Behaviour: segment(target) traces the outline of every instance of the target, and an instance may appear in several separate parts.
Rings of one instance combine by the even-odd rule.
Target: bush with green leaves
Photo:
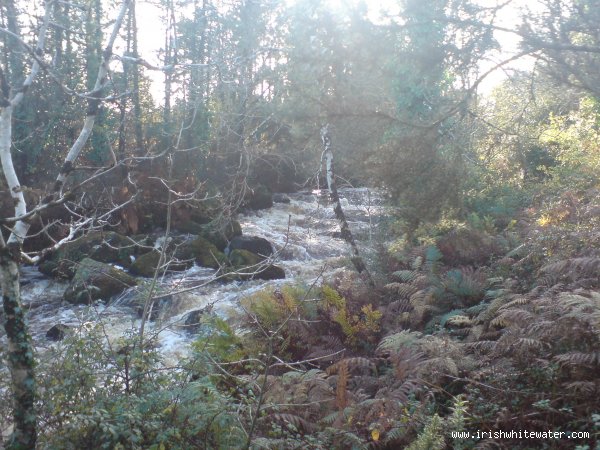
[[[197,357],[183,360],[176,366],[167,366],[151,341],[140,347],[139,337],[134,333],[109,343],[100,324],[81,330],[38,355],[39,391],[39,447],[46,449],[149,449],[156,450],[196,448],[200,449],[243,448],[246,437],[238,419],[236,402],[225,392],[218,389],[206,359],[201,361],[205,368],[204,375],[192,377],[192,368],[199,364]],[[3,373],[1,383],[5,386],[9,383]],[[2,411],[2,417],[8,416],[7,411]]]

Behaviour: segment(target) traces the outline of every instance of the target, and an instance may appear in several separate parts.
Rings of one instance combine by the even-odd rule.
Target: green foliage
[[[211,377],[205,375],[190,381],[186,370],[165,367],[156,349],[151,346],[139,348],[139,339],[135,334],[107,345],[101,325],[88,329],[83,329],[41,355],[38,368],[45,375],[40,380],[40,415],[42,422],[40,441],[42,448],[78,449],[82,448],[133,449],[241,448],[244,438],[231,398],[217,389]],[[182,367],[196,362],[182,360]]]
[[[445,447],[444,435],[445,431],[443,427],[443,423],[439,416],[435,413],[431,418],[423,430],[415,441],[411,445],[406,448],[409,450],[443,450]]]
[[[250,313],[258,318],[260,324],[267,329],[274,329],[281,325],[288,320],[293,313],[308,319],[315,319],[315,310],[314,303],[303,301],[307,294],[306,289],[300,286],[291,285],[287,285],[279,289],[266,289],[242,300],[242,306]]]
[[[204,327],[200,331],[199,337],[194,342],[192,346],[197,359],[205,359],[206,354],[211,355],[216,361],[227,362],[233,362],[244,358],[247,354],[243,344],[243,340],[240,338],[226,321],[218,317],[212,317],[203,320]]]
[[[353,313],[350,305],[348,305],[346,299],[331,287],[324,285],[321,289],[323,301],[322,307],[329,316],[340,326],[346,341],[349,345],[356,346],[359,341],[359,337],[368,342],[373,341],[376,335],[380,330],[380,322],[382,315],[381,311],[373,310],[373,306],[370,304],[365,305],[360,308],[360,313]]]

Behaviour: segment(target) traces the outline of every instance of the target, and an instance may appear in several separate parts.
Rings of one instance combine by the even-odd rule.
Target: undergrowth
[[[502,231],[494,220],[471,217],[467,222],[416,239],[412,245],[391,246],[385,255],[387,284],[371,290],[357,276],[346,270],[319,286],[286,285],[261,291],[241,300],[241,311],[230,322],[209,314],[204,315],[190,356],[168,367],[150,342],[141,349],[134,334],[108,346],[100,326],[77,332],[39,356],[39,380],[40,448],[174,449],[197,448],[315,449],[576,448],[581,450],[599,448],[600,426],[600,253],[598,249],[600,206],[596,193],[563,194],[535,210],[529,210]],[[489,436],[459,440],[450,432],[505,431],[509,430],[588,432],[590,437],[577,440],[535,441],[496,439]],[[4,402],[1,413],[5,421],[9,410]]]

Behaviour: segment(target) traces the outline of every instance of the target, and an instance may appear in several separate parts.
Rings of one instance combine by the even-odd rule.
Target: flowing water
[[[285,269],[287,279],[267,281],[256,280],[227,282],[213,281],[215,270],[195,266],[188,270],[163,277],[158,286],[158,293],[184,291],[169,296],[155,305],[159,319],[147,324],[147,334],[157,334],[160,350],[166,357],[175,359],[185,354],[194,336],[184,326],[187,314],[211,304],[216,313],[225,316],[238,305],[240,299],[268,286],[276,286],[292,282],[310,284],[320,277],[327,278],[348,266],[349,247],[339,236],[339,226],[326,195],[316,191],[289,195],[290,203],[277,203],[270,209],[249,213],[239,217],[244,234],[264,237],[272,243],[278,254],[277,264]],[[140,329],[139,313],[130,305],[135,293],[128,291],[107,303],[98,303],[92,306],[72,305],[62,301],[62,295],[68,284],[45,277],[34,268],[25,267],[22,274],[22,295],[35,345],[40,350],[53,344],[44,337],[48,329],[59,323],[74,327],[101,322],[109,338],[115,338],[132,329]],[[363,252],[368,252],[370,241],[383,212],[380,197],[366,189],[340,189],[341,201],[351,228]],[[191,290],[195,286],[202,286]]]

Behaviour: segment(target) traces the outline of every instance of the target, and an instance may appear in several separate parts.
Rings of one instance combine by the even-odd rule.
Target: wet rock
[[[129,272],[134,275],[146,277],[153,277],[160,259],[160,251],[154,250],[139,257],[130,265]],[[165,257],[165,262],[169,264],[164,268],[168,271],[183,271],[191,267],[194,262],[190,259],[186,259],[172,258],[170,252],[168,252]]]
[[[131,256],[142,253],[144,250],[130,239],[122,235],[111,231],[107,232],[97,231],[89,233],[74,241],[65,244],[39,265],[40,272],[50,276],[69,279],[73,277],[77,268],[77,263],[88,257],[96,261],[106,263],[114,263],[127,268],[131,263]]]
[[[270,256],[273,252],[273,248],[270,242],[265,238],[254,236],[236,236],[230,242],[225,252],[226,254],[235,250],[244,250],[266,257]]]
[[[60,323],[53,326],[46,332],[46,338],[51,341],[55,341],[55,342],[63,340],[67,333],[71,332],[71,327]]]
[[[178,258],[184,260],[194,260],[199,266],[208,267],[216,269],[226,263],[227,259],[224,253],[219,250],[215,245],[204,238],[199,236],[195,239],[187,243],[182,244],[175,253]]]
[[[276,203],[280,203],[289,204],[291,201],[289,197],[285,194],[281,193],[274,193],[272,196],[273,202]]]
[[[75,304],[87,304],[97,299],[107,300],[111,297],[122,292],[127,288],[137,284],[135,279],[123,271],[104,263],[88,258],[84,258],[79,264],[72,280],[65,292],[63,297],[67,302]]]
[[[250,251],[242,249],[234,249],[229,255],[229,260],[232,266],[237,267],[243,267],[252,266],[257,264],[264,260],[262,257]]]
[[[206,307],[194,310],[193,310],[187,314],[185,319],[184,326],[187,330],[185,331],[196,332],[201,324],[202,318],[211,313],[213,308],[213,305],[207,305]]]
[[[159,261],[160,257],[160,252],[154,250],[150,252],[137,258],[131,265],[129,269],[129,272],[134,275],[140,276],[149,277],[153,276]]]
[[[267,187],[263,185],[259,185],[249,191],[245,198],[244,205],[248,208],[254,210],[266,209],[273,206],[273,200],[271,191]]]
[[[284,269],[278,266],[274,265],[270,265],[260,272],[253,277],[255,278],[265,280],[285,279],[286,277]]]
[[[234,238],[242,235],[242,229],[240,223],[236,220],[231,219],[220,222],[213,222],[209,224],[202,225],[197,233],[191,233],[193,234],[197,234],[216,246],[221,252],[225,249],[230,241]]]
[[[265,267],[258,266],[264,259],[263,257],[247,250],[241,249],[237,249],[232,251],[229,257],[231,263],[233,267],[233,272],[230,277],[230,279],[241,279],[239,280],[256,279],[270,280],[279,279],[285,279],[285,272],[281,267],[274,265],[265,265]],[[236,274],[235,271],[239,271],[241,269],[245,274]]]

